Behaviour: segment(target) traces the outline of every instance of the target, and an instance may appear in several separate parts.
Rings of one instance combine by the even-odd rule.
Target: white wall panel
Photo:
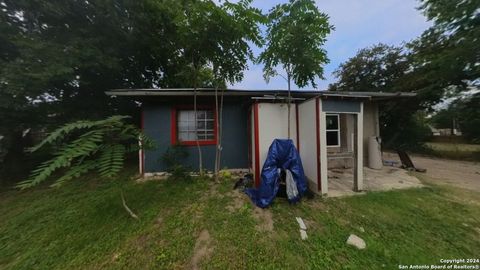
[[[316,107],[315,109],[316,104],[315,99],[311,99],[307,101],[298,105],[299,121],[299,150],[305,174],[309,182],[309,186],[313,191],[317,191],[317,157],[316,134]]]
[[[288,109],[287,104],[271,103],[258,103],[258,120],[259,150],[260,170],[262,168],[268,153],[269,148],[274,139],[288,139]],[[291,120],[290,127],[290,137],[296,145],[296,116],[295,105],[292,103],[290,115]]]

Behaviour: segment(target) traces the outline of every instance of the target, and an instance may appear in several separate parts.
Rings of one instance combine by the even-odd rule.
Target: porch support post
[[[319,119],[320,119],[319,123],[320,145],[320,151],[319,156],[320,164],[318,164],[320,171],[320,187],[321,193],[325,195],[328,194],[328,172],[327,153],[326,130],[326,114],[322,108],[322,101],[320,98],[320,114]]]
[[[354,191],[358,192],[363,190],[363,106],[363,102],[361,102],[360,107],[360,112],[356,116],[356,130],[355,135],[356,139],[354,148],[355,150],[355,155],[354,178]]]

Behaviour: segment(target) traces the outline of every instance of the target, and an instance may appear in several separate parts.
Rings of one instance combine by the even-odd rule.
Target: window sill
[[[197,146],[197,141],[178,141],[179,146],[180,145],[187,146]],[[198,145],[202,146],[209,145],[216,145],[217,142],[215,140],[212,140],[208,141],[198,141]]]

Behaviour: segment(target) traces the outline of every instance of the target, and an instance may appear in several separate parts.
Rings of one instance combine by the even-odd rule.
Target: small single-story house
[[[311,91],[291,91],[290,133],[288,129],[288,116],[287,91],[259,90],[243,90],[225,89],[222,115],[218,115],[215,109],[215,91],[211,89],[197,89],[197,124],[193,109],[194,89],[119,89],[105,92],[107,95],[119,97],[126,96],[141,102],[142,118],[142,128],[145,134],[155,141],[157,148],[140,153],[140,173],[150,175],[167,170],[161,158],[170,146],[179,145],[185,148],[189,155],[184,161],[184,165],[198,168],[198,160],[197,139],[201,148],[204,169],[213,170],[215,159],[217,119],[222,119],[222,168],[247,170],[253,173],[256,185],[260,180],[260,171],[264,162],[270,145],[275,138],[291,138],[299,152],[310,189],[319,194],[328,194],[328,170],[337,167],[354,169],[354,190],[363,190],[363,166],[367,166],[372,151],[371,138],[380,136],[378,106],[379,102],[394,99],[412,97],[415,93],[347,92]]]

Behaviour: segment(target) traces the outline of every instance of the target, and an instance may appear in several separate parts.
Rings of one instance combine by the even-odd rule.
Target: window
[[[185,110],[181,109],[176,111],[176,141],[185,144],[198,141],[204,144],[215,143],[215,112],[211,109],[197,109],[196,124],[195,121],[195,110]]]
[[[327,146],[332,147],[339,147],[340,145],[340,128],[339,115],[337,114],[327,114],[326,117],[326,136]]]

